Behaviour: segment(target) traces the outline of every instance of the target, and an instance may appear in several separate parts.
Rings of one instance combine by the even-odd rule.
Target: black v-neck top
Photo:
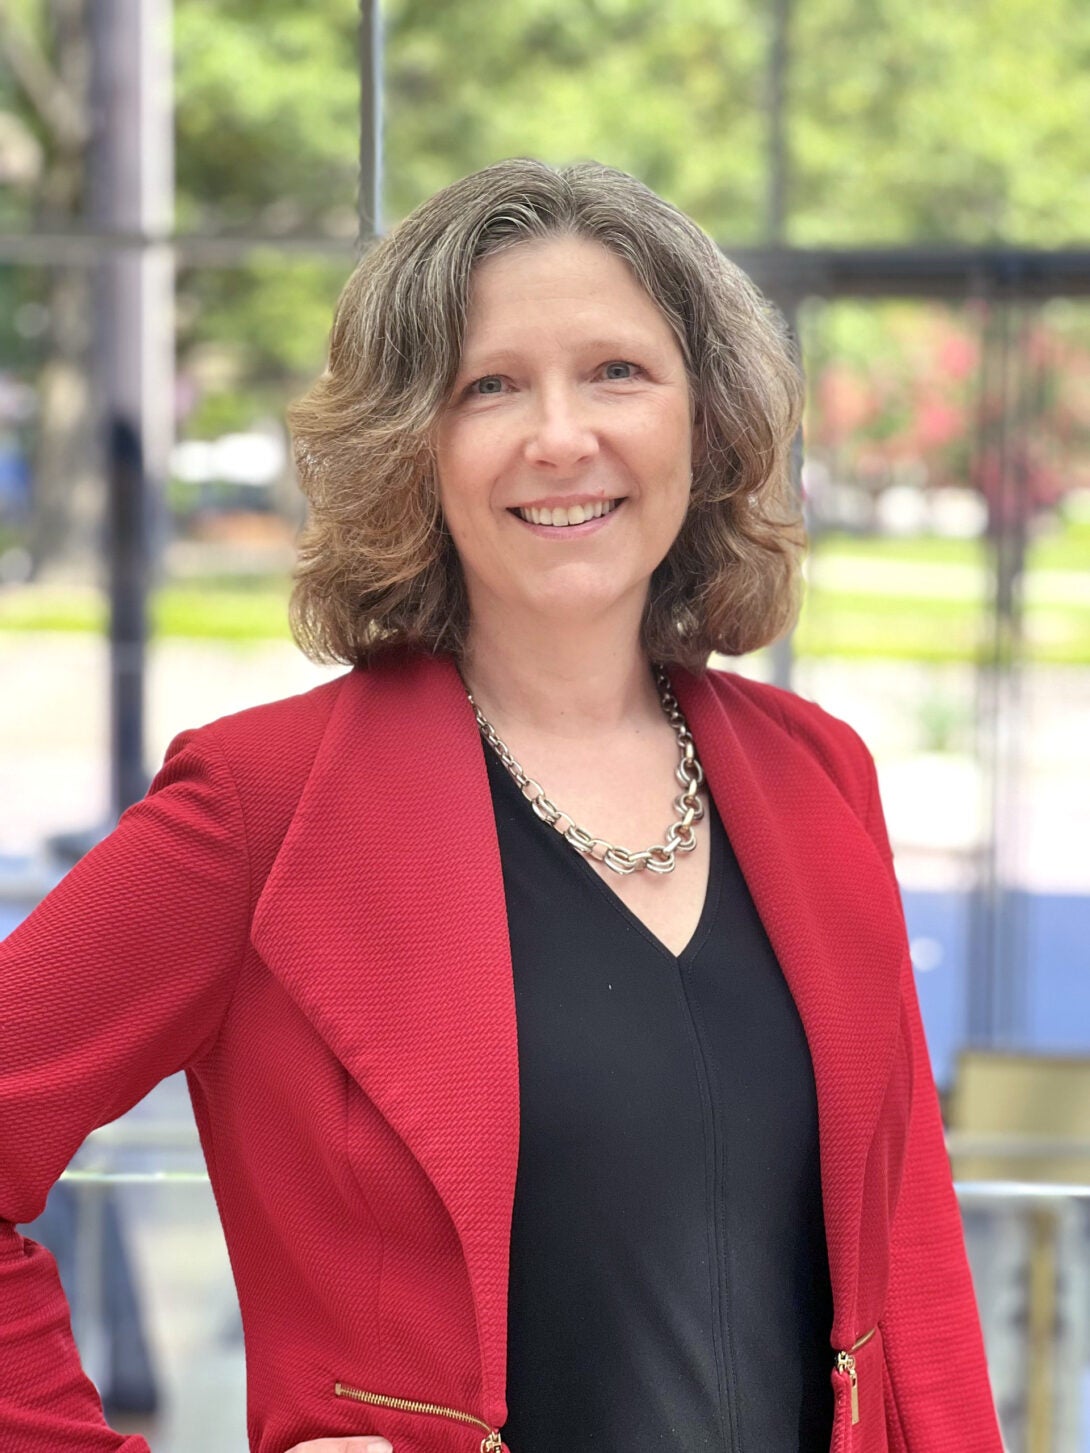
[[[711,833],[707,898],[695,933],[679,957],[669,952],[571,846],[536,816],[492,750],[483,743],[496,818],[507,905],[516,1001],[521,1125],[511,1244],[505,1441],[514,1453],[649,1453],[828,1453],[832,1423],[832,1304],[822,1210],[813,1068],[801,1021],[713,803],[698,830]]]

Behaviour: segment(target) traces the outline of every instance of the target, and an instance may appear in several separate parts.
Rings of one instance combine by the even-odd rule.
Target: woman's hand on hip
[[[393,1453],[393,1448],[389,1441],[379,1436],[355,1436],[351,1437],[320,1438],[295,1445],[286,1453]]]

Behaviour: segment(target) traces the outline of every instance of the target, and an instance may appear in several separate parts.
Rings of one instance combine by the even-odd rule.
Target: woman
[[[148,795],[5,943],[0,1115],[2,1448],[26,1453],[145,1448],[104,1429],[93,1389],[82,1379],[50,1257],[18,1234],[89,1129],[123,1112],[164,1075],[185,1067],[236,1278],[246,1333],[250,1446],[259,1453],[599,1449],[997,1453],[1001,1447],[872,760],[851,728],[788,692],[704,667],[712,650],[741,655],[778,636],[793,620],[801,532],[786,469],[801,402],[798,368],[775,313],[693,223],[628,176],[589,163],[557,170],[524,159],[487,168],[435,195],[363,258],[338,304],[327,371],[293,415],[301,479],[311,506],[292,607],[297,639],[311,655],[353,668],[311,691],[177,736]]]

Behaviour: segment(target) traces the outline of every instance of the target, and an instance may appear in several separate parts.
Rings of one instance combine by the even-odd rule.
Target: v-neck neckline
[[[482,737],[480,744],[489,765],[490,780],[501,779],[536,825],[552,840],[571,870],[581,874],[604,896],[626,923],[643,937],[657,950],[678,966],[682,966],[696,956],[708,936],[718,910],[721,879],[721,831],[714,802],[709,793],[705,793],[705,813],[703,821],[710,834],[708,878],[701,912],[692,934],[682,949],[675,954],[643,921],[595,870],[581,853],[564,839],[563,835],[533,812],[533,808],[494,751]]]

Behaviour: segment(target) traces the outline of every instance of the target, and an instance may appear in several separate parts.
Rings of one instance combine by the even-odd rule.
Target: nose
[[[528,462],[537,465],[568,469],[594,457],[600,446],[589,407],[580,397],[577,390],[560,385],[540,391],[531,417],[525,447],[525,456]]]

